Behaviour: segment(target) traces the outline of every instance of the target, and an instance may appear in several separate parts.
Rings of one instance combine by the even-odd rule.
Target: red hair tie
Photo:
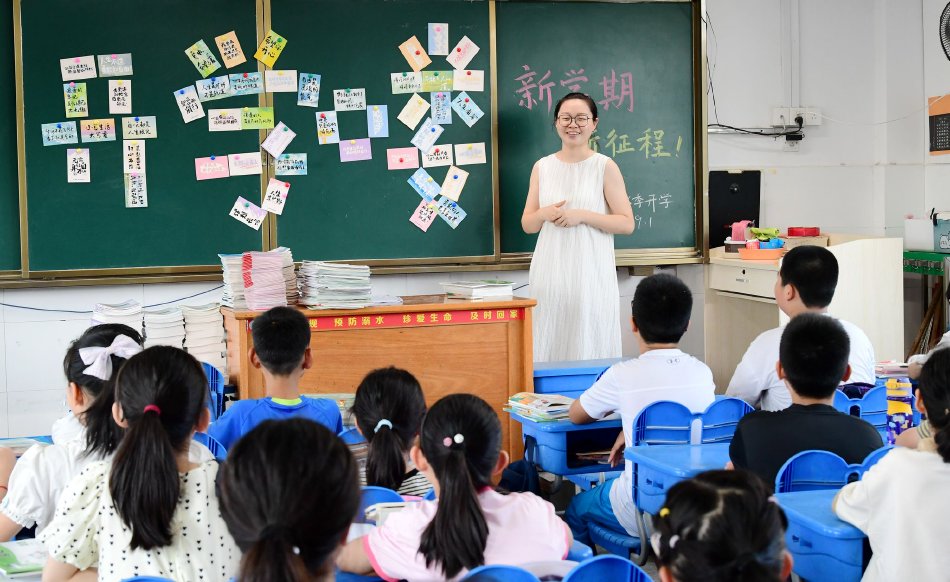
[[[150,405],[145,406],[143,410],[143,414],[153,411],[159,416],[161,415],[161,410],[157,405],[153,404],[148,404]]]

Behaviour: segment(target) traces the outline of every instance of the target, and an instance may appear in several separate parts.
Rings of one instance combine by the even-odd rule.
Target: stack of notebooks
[[[478,281],[459,281],[442,283],[443,289],[449,299],[477,300],[496,299],[508,299],[512,297],[513,293],[513,284],[511,281],[495,280],[480,280]]]
[[[198,306],[182,306],[181,310],[184,318],[185,339],[184,344],[185,349],[200,361],[214,365],[220,372],[227,373],[225,330],[223,326],[223,317],[220,312],[220,305],[215,302]]]
[[[299,274],[301,301],[311,309],[343,309],[362,308],[373,304],[370,280],[370,268],[366,266],[303,260]]]
[[[118,323],[127,325],[137,332],[142,333],[142,308],[140,304],[132,299],[118,304],[95,304],[91,325],[96,325],[106,323]]]
[[[185,329],[182,311],[179,307],[165,307],[160,309],[148,310],[144,312],[145,341],[144,348],[159,345],[166,345],[181,348],[185,337]]]
[[[570,406],[574,400],[570,397],[554,394],[540,394],[529,392],[520,392],[510,397],[505,410],[519,415],[527,419],[539,422],[547,422],[568,419]]]
[[[272,307],[298,303],[299,298],[292,254],[289,248],[281,247],[267,252],[246,252],[242,254],[219,255],[222,262],[224,286],[222,304],[236,309],[249,309],[257,311],[265,311]]]

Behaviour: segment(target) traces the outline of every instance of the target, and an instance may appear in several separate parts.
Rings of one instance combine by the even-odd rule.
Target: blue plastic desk
[[[864,534],[853,526],[837,518],[832,509],[832,502],[838,490],[818,490],[776,494],[776,499],[785,512],[789,522],[786,538],[788,548],[794,559],[793,571],[806,580],[834,580],[838,582],[857,582],[862,578]]]
[[[536,422],[514,413],[510,413],[513,419],[520,423],[525,440],[525,458],[529,459],[545,471],[561,476],[597,472],[603,472],[611,476],[618,476],[623,469],[622,467],[612,468],[608,465],[576,461],[574,455],[579,452],[610,449],[622,427],[621,419],[599,421],[589,424],[577,425],[568,420],[549,422]],[[530,444],[530,439],[534,439],[534,445]]]
[[[655,514],[660,510],[664,503],[667,492],[674,484],[704,471],[724,468],[729,461],[729,443],[716,443],[701,445],[665,445],[659,446],[643,445],[627,448],[624,454],[625,458],[635,464],[634,472],[635,478],[633,495],[637,507],[645,513]]]
[[[557,362],[539,362],[534,364],[534,389],[535,393],[552,394],[560,394],[576,398],[585,390],[590,387],[605,370],[624,358],[609,358],[605,359]]]

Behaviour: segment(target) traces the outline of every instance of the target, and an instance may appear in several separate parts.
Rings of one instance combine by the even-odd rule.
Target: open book
[[[40,573],[45,565],[47,557],[46,545],[37,539],[20,540],[0,543],[0,572],[11,578],[25,576]]]

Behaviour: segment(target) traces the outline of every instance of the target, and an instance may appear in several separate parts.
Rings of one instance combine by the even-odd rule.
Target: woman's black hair
[[[942,348],[931,354],[921,371],[918,388],[927,411],[927,416],[934,430],[934,439],[937,446],[937,451],[945,462],[950,463],[950,348]]]
[[[420,446],[439,483],[439,499],[436,514],[422,534],[419,552],[424,555],[427,566],[440,565],[447,578],[455,577],[462,569],[471,569],[483,564],[488,534],[488,526],[477,496],[481,489],[492,485],[492,474],[498,460],[501,448],[501,424],[494,410],[482,399],[470,394],[454,394],[445,397],[434,404],[425,417],[420,434]]]
[[[366,465],[366,484],[398,490],[404,480],[406,471],[405,456],[413,440],[418,433],[426,410],[426,405],[422,389],[415,377],[407,371],[393,367],[372,370],[362,381],[357,389],[352,409],[357,425],[368,442]],[[390,425],[380,421],[389,421]]]
[[[109,482],[110,492],[119,516],[132,533],[130,548],[150,549],[169,545],[172,539],[171,520],[179,500],[180,490],[179,470],[176,458],[177,453],[187,451],[192,434],[206,409],[207,380],[200,363],[192,356],[178,348],[156,345],[128,359],[116,378],[115,398],[128,425],[114,457]]]
[[[784,564],[786,517],[763,481],[752,473],[741,470],[717,470],[702,473],[691,479],[679,482],[669,490],[665,504],[654,521],[658,538],[654,545],[658,565],[669,568],[673,578],[680,582],[780,582]]]
[[[261,423],[237,442],[218,472],[216,489],[223,518],[236,543],[244,554],[238,578],[241,582],[304,582],[333,572],[335,550],[340,546],[358,509],[360,498],[357,464],[344,443],[325,427],[307,419],[296,418],[282,421],[270,420]],[[300,450],[320,452],[301,461]]]
[[[562,97],[556,104],[554,110],[554,122],[556,123],[562,105],[565,101],[573,99],[584,101],[588,106],[591,112],[591,114],[594,120],[598,120],[598,112],[596,103],[588,94],[577,92],[572,92]]]
[[[91,347],[109,347],[117,336],[124,335],[140,345],[144,342],[142,336],[130,327],[123,324],[110,323],[97,325],[89,328],[77,339],[72,342],[67,349],[63,362],[64,373],[68,382],[76,383],[92,401],[88,408],[83,412],[81,420],[85,428],[86,442],[85,455],[107,456],[115,451],[122,437],[122,429],[115,424],[112,415],[115,379],[126,359],[115,354],[111,355],[112,374],[109,380],[103,380],[95,376],[88,375],[84,371],[88,366],[80,357],[80,349]]]

